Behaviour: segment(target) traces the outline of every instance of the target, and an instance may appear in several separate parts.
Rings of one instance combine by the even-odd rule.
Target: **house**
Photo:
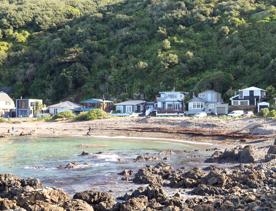
[[[217,92],[213,90],[207,90],[198,94],[198,97],[194,96],[188,103],[188,114],[195,114],[201,112],[211,113],[220,115],[223,114],[227,114],[228,112],[228,104],[223,103],[223,101],[220,93]]]
[[[84,100],[79,103],[82,105],[82,110],[85,111],[95,109],[101,109],[107,112],[109,112],[111,111],[113,106],[113,102],[108,100],[102,99],[92,98],[90,99]]]
[[[126,101],[115,104],[116,108],[116,112],[123,114],[141,113],[144,113],[145,111],[146,101],[142,100],[128,100],[130,101]]]
[[[0,92],[0,117],[9,117],[11,116],[10,113],[12,109],[15,109],[15,105],[13,100],[9,97],[9,95],[4,92]]]
[[[184,111],[185,106],[184,105],[184,100],[185,96],[184,93],[175,91],[169,91],[165,92],[159,92],[159,97],[156,98],[157,104],[157,113],[183,113]]]
[[[242,89],[238,91],[237,95],[234,96],[230,98],[231,101],[231,105],[233,109],[240,109],[251,110],[255,110],[258,108],[258,104],[262,102],[265,102],[266,98],[266,91],[262,89],[255,87],[247,87],[249,88]]]
[[[43,100],[39,99],[16,99],[16,117],[36,117],[41,111],[43,107]]]
[[[74,111],[74,109],[76,109],[80,108],[80,105],[73,103],[69,101],[64,101],[66,102],[60,102],[60,103],[49,106],[48,107],[49,112],[51,115],[55,115],[62,112],[69,111]]]

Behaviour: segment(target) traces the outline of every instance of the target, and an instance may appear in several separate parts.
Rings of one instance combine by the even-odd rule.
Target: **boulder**
[[[150,200],[154,199],[158,202],[164,202],[168,197],[168,195],[162,187],[158,185],[150,185],[145,188],[141,187],[134,191],[129,198],[133,198],[141,196],[145,196]]]
[[[15,200],[11,200],[4,198],[0,198],[0,210],[16,209],[19,209],[20,208],[17,204]]]
[[[200,185],[193,189],[190,193],[194,195],[208,196],[209,195],[221,195],[229,193],[224,189],[219,187],[204,185],[206,184],[200,184]]]
[[[215,162],[222,163],[228,163],[226,162],[235,163],[251,163],[256,162],[257,158],[261,156],[257,154],[257,150],[252,146],[246,145],[248,146],[242,147],[236,147],[232,149],[227,149],[223,152],[218,151],[214,152],[211,158],[206,159],[205,162],[211,163]]]
[[[86,202],[82,200],[77,199],[73,199],[73,200],[68,201],[64,203],[63,207],[64,207],[66,211],[94,211],[93,207],[91,206]]]
[[[211,170],[206,176],[201,179],[201,183],[212,186],[223,187],[225,184],[227,180],[226,174],[224,172],[217,169],[213,170]]]
[[[145,210],[148,204],[148,198],[146,196],[140,195],[142,196],[135,197],[130,199],[126,202],[120,205],[120,211],[132,211]]]
[[[161,159],[157,156],[153,155],[149,155],[145,154],[147,155],[139,155],[133,160],[136,162],[140,162],[155,161],[159,160]]]
[[[39,207],[44,206],[57,205],[59,206],[68,201],[71,199],[69,195],[63,191],[58,189],[48,188],[43,188],[45,189],[40,189],[33,191],[26,191],[22,193],[22,194],[18,196],[17,203],[22,207],[27,209],[34,206],[38,206]]]
[[[267,154],[276,154],[276,145],[271,145],[268,150]]]
[[[239,150],[238,155],[238,161],[241,163],[252,163],[256,161],[255,149],[251,146],[248,145],[243,148]]]
[[[153,174],[152,169],[148,168],[142,168],[144,169],[139,169],[137,173],[134,176],[133,182],[137,184],[159,184],[159,185],[163,184],[163,180],[161,176],[159,175]]]
[[[201,182],[201,178],[206,175],[201,169],[197,168],[195,168],[183,173],[179,173],[177,172],[171,176],[170,181],[170,186],[176,188],[192,188],[197,186]]]
[[[86,191],[78,193],[77,193],[72,197],[75,199],[79,199],[84,201],[93,206],[94,210],[99,211],[108,210],[112,210],[112,208],[116,205],[116,201],[114,197],[111,193],[104,192],[100,192],[89,190],[91,191]]]
[[[82,153],[78,156],[85,156],[89,155],[89,153],[84,151],[82,151]]]

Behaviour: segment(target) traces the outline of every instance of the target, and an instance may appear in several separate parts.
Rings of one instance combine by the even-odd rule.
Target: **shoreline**
[[[11,122],[0,123],[0,140],[11,137],[32,137],[43,138],[72,137],[96,137],[117,138],[150,139],[161,139],[169,141],[174,141],[186,143],[199,144],[205,143],[214,144],[231,144],[239,141],[248,142],[259,140],[268,140],[276,135],[276,120],[266,120],[257,118],[227,119],[212,117],[199,119],[186,117],[161,117],[145,118],[139,117],[137,118],[114,118],[90,121],[82,122],[60,121],[54,122],[35,121]]]

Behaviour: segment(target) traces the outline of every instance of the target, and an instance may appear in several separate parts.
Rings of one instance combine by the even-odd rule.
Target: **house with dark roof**
[[[232,109],[252,110],[257,110],[258,112],[260,105],[261,107],[262,108],[267,107],[270,105],[266,103],[264,103],[266,100],[266,91],[263,89],[256,87],[252,86],[238,91],[237,94],[230,98],[231,104]]]
[[[116,112],[122,114],[142,113],[144,113],[146,108],[146,101],[142,100],[130,100],[126,101],[118,103],[115,104],[116,108]]]
[[[69,101],[64,101],[66,102],[62,102],[52,105],[48,106],[49,113],[52,115],[55,115],[62,112],[70,111],[74,111],[76,109],[80,108],[80,105],[74,103]]]
[[[188,103],[188,114],[196,114],[200,112],[204,112],[212,114],[217,114],[219,115],[228,113],[228,104],[223,103],[223,101],[220,93],[217,92],[213,90],[206,90],[206,91],[199,93],[197,97],[195,95]]]

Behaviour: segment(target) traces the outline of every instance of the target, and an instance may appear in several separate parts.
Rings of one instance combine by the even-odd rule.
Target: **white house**
[[[203,111],[207,113],[220,114],[227,114],[228,112],[228,104],[224,104],[222,99],[221,94],[213,90],[207,90],[198,94],[198,97],[194,96],[188,103],[188,113],[191,114],[195,114]]]
[[[39,99],[16,99],[16,117],[33,117],[37,116],[38,113],[42,110],[43,104],[43,100]]]
[[[184,104],[184,100],[185,96],[183,92],[171,91],[168,91],[164,92],[159,92],[159,97],[156,98],[157,104],[157,112],[160,113],[183,113],[185,108]]]
[[[9,95],[4,92],[0,92],[0,116],[3,117],[8,117],[10,113],[11,110],[14,109],[15,109],[15,105],[13,100],[9,97]]]
[[[128,100],[130,101],[126,101],[115,104],[116,108],[116,112],[123,114],[141,113],[145,112],[145,109],[146,101],[142,100]]]
[[[255,87],[247,87],[249,88],[242,89],[238,91],[237,95],[234,96],[230,98],[231,104],[234,107],[245,107],[249,106],[256,107],[258,103],[265,101],[266,95],[266,91],[262,89]]]
[[[49,112],[51,115],[55,115],[62,112],[69,111],[73,111],[75,109],[80,108],[80,105],[73,103],[69,101],[64,101],[66,102],[60,102],[60,103],[49,106],[48,107]]]

